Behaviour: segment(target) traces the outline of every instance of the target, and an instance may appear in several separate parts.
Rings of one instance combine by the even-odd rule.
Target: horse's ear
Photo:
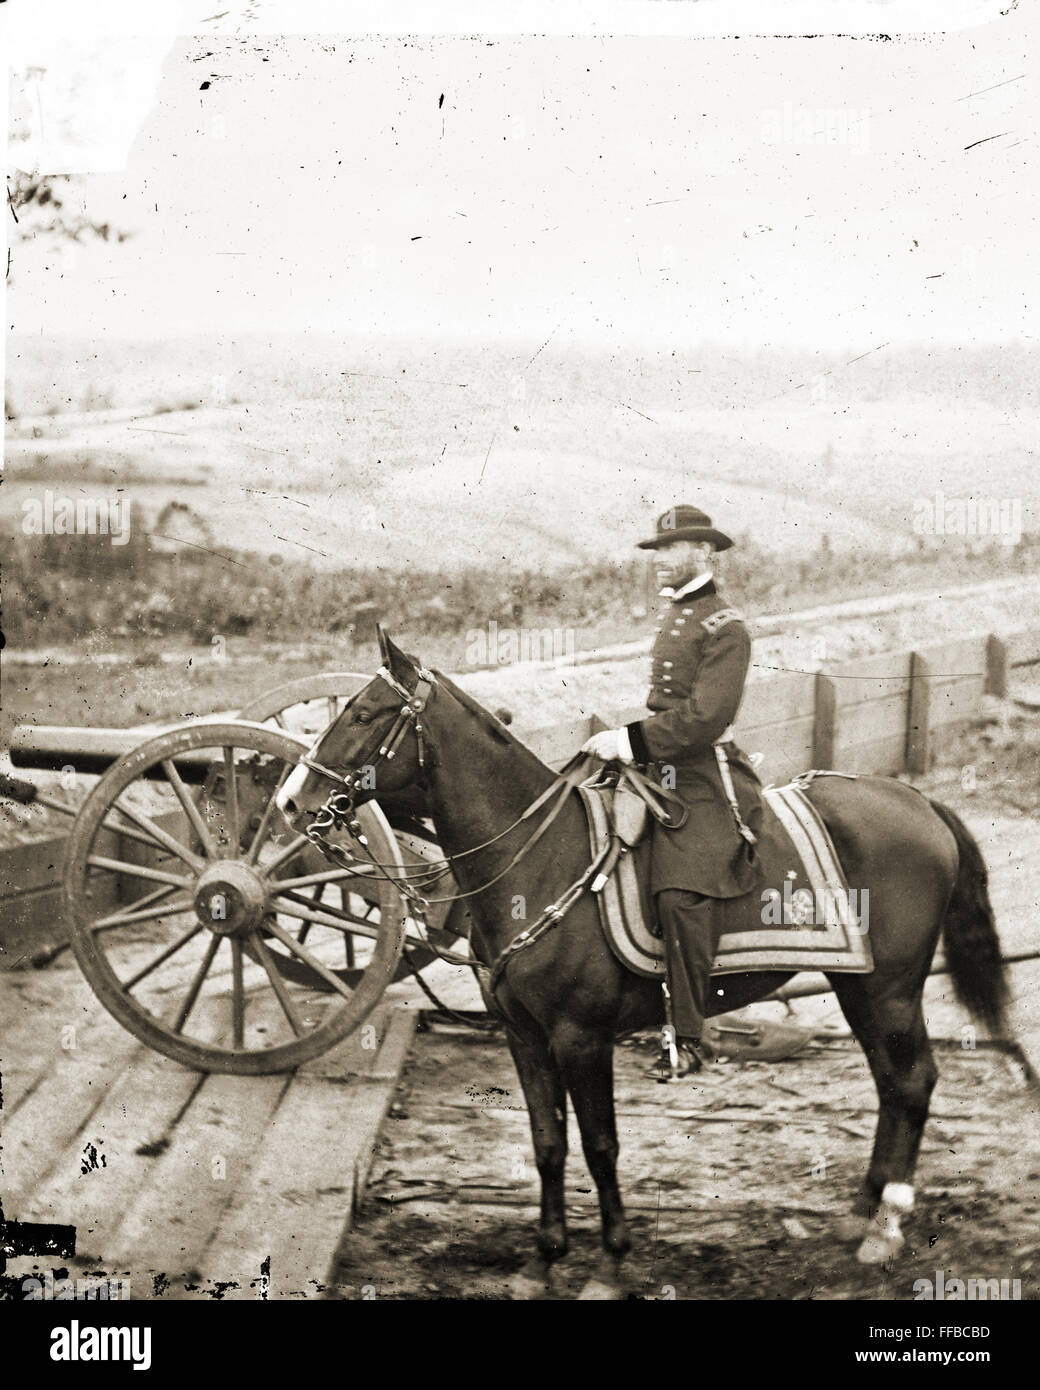
[[[395,644],[380,625],[378,629],[380,640],[380,649],[383,663],[396,680],[402,684],[411,687],[419,678],[418,668],[414,661]]]

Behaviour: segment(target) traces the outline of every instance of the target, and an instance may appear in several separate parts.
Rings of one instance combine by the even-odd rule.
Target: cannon
[[[278,813],[274,796],[302,753],[368,677],[336,671],[304,678],[267,692],[231,718],[198,719],[153,731],[20,725],[13,732],[10,755],[15,768],[62,772],[98,779],[78,809],[58,793],[4,777],[0,794],[39,803],[73,818],[64,863],[63,894],[69,943],[92,990],[120,1023],[147,1045],[196,1070],[250,1075],[289,1070],[321,1055],[361,1026],[392,981],[421,970],[469,932],[461,903],[418,921],[393,880],[420,865],[441,874],[449,897],[453,886],[420,803],[414,797],[358,808],[362,835],[340,837],[341,861],[333,867],[305,837],[292,831]]]

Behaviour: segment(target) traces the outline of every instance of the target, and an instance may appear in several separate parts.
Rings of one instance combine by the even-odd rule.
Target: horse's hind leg
[[[891,983],[886,994],[878,993],[876,977],[832,977],[841,1007],[867,1058],[879,1095],[879,1114],[873,1152],[860,1205],[870,1224],[857,1253],[861,1263],[880,1263],[894,1255],[903,1244],[900,1221],[913,1207],[913,1176],[937,1071],[924,1022],[919,985],[911,997],[895,995]]]
[[[566,1225],[564,1174],[567,1151],[566,1118],[566,1089],[558,1068],[546,1042],[532,1032],[529,1038],[509,1026],[507,1033],[509,1046],[523,1090],[528,1109],[536,1161],[541,1184],[541,1205],[537,1244],[542,1261],[547,1266],[567,1253],[568,1243]],[[529,1276],[521,1275],[518,1288]]]
[[[620,1296],[620,1262],[631,1248],[631,1239],[624,1213],[617,1178],[618,1145],[613,1090],[613,1030],[595,1030],[567,1021],[555,1027],[552,1037],[552,1048],[573,1103],[581,1134],[585,1158],[597,1189],[601,1214],[603,1244],[611,1263],[604,1278],[593,1280],[582,1293],[581,1298],[608,1298]]]

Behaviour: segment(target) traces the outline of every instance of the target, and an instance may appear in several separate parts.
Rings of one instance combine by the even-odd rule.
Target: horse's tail
[[[1005,1033],[1008,984],[988,888],[988,872],[979,845],[960,817],[947,806],[933,800],[930,804],[955,837],[959,856],[957,876],[943,919],[943,941],[947,965],[959,1000],[999,1038]]]

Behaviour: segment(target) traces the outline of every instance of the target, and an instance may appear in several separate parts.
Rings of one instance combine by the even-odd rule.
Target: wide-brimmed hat
[[[714,527],[709,516],[697,508],[689,505],[676,505],[658,518],[655,537],[636,543],[640,549],[660,549],[678,541],[696,541],[710,543],[719,551],[726,550],[733,545],[732,539]]]

